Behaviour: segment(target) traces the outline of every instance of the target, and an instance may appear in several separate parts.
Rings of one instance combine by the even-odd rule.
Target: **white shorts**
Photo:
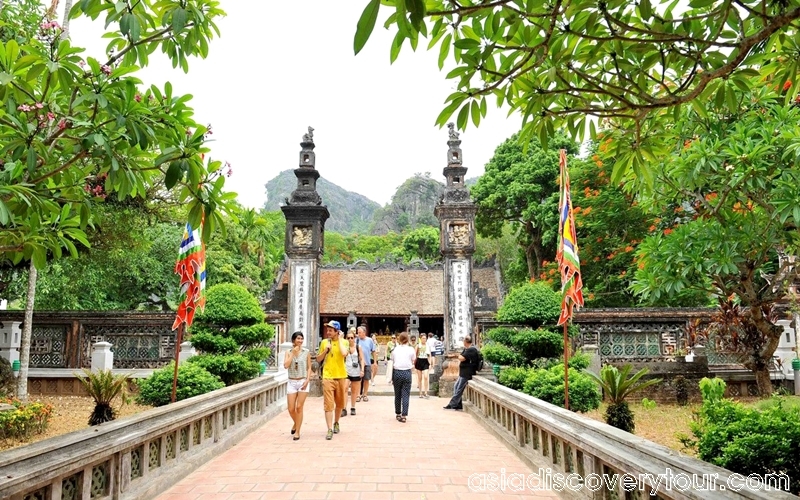
[[[307,393],[310,391],[308,385],[303,391],[302,388],[305,383],[305,379],[301,379],[297,380],[289,379],[287,386],[287,394],[293,394],[302,392]]]

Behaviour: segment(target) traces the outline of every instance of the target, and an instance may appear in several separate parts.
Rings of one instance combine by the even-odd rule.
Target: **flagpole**
[[[569,410],[569,395],[568,390],[569,386],[568,377],[568,360],[569,356],[568,349],[568,334],[567,321],[563,325],[564,351],[564,373],[565,391],[564,395],[565,399],[565,409]]]
[[[178,328],[175,349],[175,362],[172,386],[171,399],[171,403],[175,403],[176,401],[177,382],[178,374],[178,368],[180,352],[180,348],[182,341],[185,324],[184,322],[181,322]]]

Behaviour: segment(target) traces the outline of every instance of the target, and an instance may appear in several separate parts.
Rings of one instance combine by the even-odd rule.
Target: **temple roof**
[[[321,275],[320,300],[320,315],[347,316],[350,311],[355,311],[357,316],[373,315],[384,316],[408,316],[411,310],[416,310],[419,316],[444,316],[444,272],[441,264],[430,266],[425,265],[405,266],[395,264],[383,265],[368,264],[362,261],[354,264],[322,267],[320,271]],[[473,288],[475,292],[475,310],[496,311],[502,299],[498,273],[494,266],[480,267],[473,268]],[[283,272],[278,290],[285,289],[288,282],[288,272]]]

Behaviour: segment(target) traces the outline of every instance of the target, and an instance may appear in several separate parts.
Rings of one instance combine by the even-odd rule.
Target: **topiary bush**
[[[548,369],[534,369],[530,370],[524,382],[523,391],[532,396],[564,408],[564,363],[555,365]],[[599,407],[601,400],[601,394],[593,379],[585,373],[580,372],[574,368],[569,368],[568,374],[569,388],[570,410],[577,412],[587,412]]]
[[[517,366],[523,363],[524,360],[516,353],[512,349],[505,345],[497,343],[491,343],[484,346],[481,350],[481,352],[485,360],[494,365],[505,366]]]
[[[189,358],[188,362],[193,365],[199,366],[208,372],[218,377],[224,384],[228,386],[254,378],[259,374],[259,366],[258,362],[251,360],[246,355],[238,354],[203,354]]]
[[[561,311],[561,300],[558,294],[545,284],[538,283],[527,283],[511,290],[497,314],[497,319],[501,322],[528,325],[535,329],[557,320]]]
[[[511,345],[511,339],[517,332],[517,330],[513,328],[503,327],[499,327],[488,330],[485,334],[486,339],[499,343],[507,345]]]
[[[534,330],[526,329],[521,330],[511,337],[511,344],[517,352],[521,355],[523,359],[528,360],[539,358],[557,358],[563,354],[563,335],[555,332],[544,329],[538,329]]]
[[[205,370],[201,365],[193,363],[186,363],[179,365],[176,396],[176,402],[223,388],[225,384],[216,376]],[[174,370],[174,360],[170,365],[155,371],[148,378],[138,381],[138,394],[136,398],[140,404],[156,406],[162,406],[170,403]]]
[[[190,363],[196,364],[216,376],[227,385],[243,382],[258,375],[260,362],[266,360],[270,355],[269,342],[274,336],[274,326],[264,323],[264,315],[256,298],[241,285],[225,283],[210,287],[206,297],[206,307],[204,312],[197,315],[190,331],[192,345],[202,353],[189,359]]]

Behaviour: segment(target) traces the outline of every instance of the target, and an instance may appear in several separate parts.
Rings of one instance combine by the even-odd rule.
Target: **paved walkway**
[[[372,396],[370,401],[356,404],[358,415],[341,418],[341,432],[327,442],[321,398],[308,398],[301,440],[291,441],[291,420],[286,412],[270,421],[239,444],[202,466],[157,499],[162,500],[275,500],[298,499],[399,500],[485,500],[504,497],[529,500],[558,498],[551,492],[473,492],[468,488],[467,478],[474,473],[513,473],[532,474],[530,468],[467,413],[442,409],[448,400],[438,398],[424,399],[412,398],[407,424],[394,419],[393,398],[386,396]]]

